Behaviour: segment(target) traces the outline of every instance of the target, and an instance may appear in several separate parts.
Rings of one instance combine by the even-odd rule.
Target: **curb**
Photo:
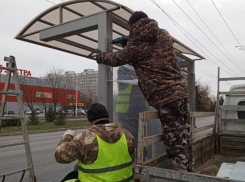
[[[32,134],[47,133],[52,132],[65,131],[69,129],[87,129],[91,127],[89,126],[85,126],[83,127],[78,127],[64,128],[54,129],[44,130],[28,131],[28,134]],[[13,133],[0,133],[0,137],[5,136],[11,136],[22,135],[22,132],[15,132]]]

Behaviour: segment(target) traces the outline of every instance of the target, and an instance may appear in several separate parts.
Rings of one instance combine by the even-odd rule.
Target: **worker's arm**
[[[97,62],[103,64],[108,65],[114,67],[123,65],[132,63],[131,62],[131,60],[134,60],[134,52],[132,48],[131,47],[133,46],[128,45],[123,49],[117,52],[111,53],[107,53],[99,52],[97,56]]]
[[[83,156],[83,146],[79,139],[80,138],[82,134],[77,135],[79,136],[74,137],[75,133],[76,132],[72,132],[72,130],[67,130],[69,131],[66,131],[56,148],[55,153],[55,158],[58,163],[70,163],[76,160],[81,160],[81,156]]]

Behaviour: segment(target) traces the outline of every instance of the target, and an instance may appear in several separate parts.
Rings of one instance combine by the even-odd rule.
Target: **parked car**
[[[80,115],[86,115],[87,114],[85,110],[83,109],[77,109],[77,114]]]
[[[29,115],[33,112],[31,111],[26,111],[25,114],[27,115]],[[40,114],[40,111],[36,110],[35,109],[36,114]]]
[[[66,111],[67,115],[74,115],[74,111],[69,109],[68,111],[67,109],[67,113]]]

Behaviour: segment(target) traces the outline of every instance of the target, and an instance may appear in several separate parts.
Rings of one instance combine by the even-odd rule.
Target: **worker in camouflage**
[[[66,131],[56,148],[55,154],[55,158],[58,163],[70,163],[78,159],[78,170],[73,171],[66,176],[61,182],[78,182],[76,181],[90,182],[105,181],[105,175],[107,182],[120,181],[124,180],[127,181],[133,181],[132,161],[135,159],[135,147],[134,138],[129,131],[123,128],[119,125],[108,121],[109,115],[105,107],[98,103],[91,105],[87,113],[87,117],[91,125],[90,129],[75,136],[75,131],[70,130]],[[117,167],[113,169],[115,164]],[[101,168],[103,171],[99,172]],[[96,170],[96,173],[92,172]]]
[[[165,30],[158,27],[158,23],[154,20],[149,18],[145,13],[140,11],[141,12],[136,12],[130,17],[129,22],[130,31],[129,40],[125,48],[117,52],[111,53],[104,53],[98,50],[97,58],[97,62],[111,66],[120,66],[126,64],[131,64],[134,68],[138,78],[138,85],[149,104],[151,106],[155,107],[158,111],[162,125],[165,147],[166,145],[167,152],[172,161],[173,167],[175,170],[186,171],[192,171],[192,161],[190,156],[191,152],[190,121],[189,121],[187,104],[188,102],[188,92],[186,83],[180,71],[177,61],[176,55],[173,46],[173,41],[169,33]]]

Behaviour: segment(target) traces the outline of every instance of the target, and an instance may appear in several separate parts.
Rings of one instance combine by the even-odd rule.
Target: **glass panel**
[[[65,22],[80,18],[82,17],[80,16],[75,14],[65,9],[63,9],[63,22]]]
[[[131,14],[126,11],[125,10],[121,8],[121,9],[114,11],[113,12],[123,18],[128,21],[131,15]]]
[[[54,25],[59,24],[59,9],[60,8],[56,9],[51,12],[47,14],[43,17],[40,19],[42,19],[51,23],[56,24]]]
[[[193,53],[181,45],[175,42],[173,44],[174,48],[180,51],[181,52],[189,54],[193,54]]]
[[[96,2],[99,4],[108,9],[110,9],[116,7],[116,6],[108,3],[100,2]]]
[[[121,27],[114,23],[113,24],[113,30],[114,30],[123,34],[126,36],[130,35],[129,34],[129,31]]]
[[[98,41],[98,30],[93,30],[93,31],[82,33],[84,35],[94,39]]]
[[[50,26],[50,25],[45,24],[41,22],[38,22],[38,21],[32,25],[24,34],[30,33],[36,31],[41,30],[47,28],[51,27]]]
[[[73,9],[75,11],[76,11],[81,14],[86,16],[87,15],[93,14],[98,12],[102,11],[102,9],[93,4],[89,2],[79,2],[81,3],[77,3],[70,5],[69,5],[66,7]]]
[[[43,44],[48,46],[52,46],[57,48],[62,49],[73,52],[79,54],[88,55],[92,52],[82,49],[66,44],[56,41],[54,41],[44,42],[39,40],[39,34],[35,34],[24,38],[25,39],[37,42],[37,44]]]
[[[98,43],[92,41],[76,35],[68,37],[66,37],[66,39],[76,42],[80,44],[85,45],[92,48],[97,49],[98,47]]]

